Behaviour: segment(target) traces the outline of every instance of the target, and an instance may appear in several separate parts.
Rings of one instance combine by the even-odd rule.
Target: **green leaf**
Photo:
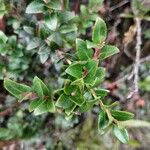
[[[82,77],[83,71],[82,72],[83,68],[83,65],[79,62],[78,62],[71,64],[65,71],[66,73],[78,79]]]
[[[34,33],[34,31],[33,27],[28,26],[24,25],[23,27],[24,31],[31,35],[35,34]]]
[[[69,96],[67,96],[68,98],[67,99],[71,101],[80,106],[82,105],[84,101],[83,94],[82,95],[83,88],[79,87],[83,85],[76,86],[78,85],[71,85],[71,83],[72,82],[68,81],[65,83],[64,90],[65,94]]]
[[[116,101],[112,103],[111,104],[106,106],[107,108],[111,108],[115,107],[119,105],[119,101]]]
[[[99,97],[104,98],[106,95],[107,97],[107,95],[109,92],[109,90],[103,89],[99,89],[95,91],[97,96],[101,96]]]
[[[76,107],[76,104],[73,104],[72,106],[65,109],[65,113],[69,116],[70,116],[72,112],[73,112]]]
[[[86,63],[77,62],[72,64],[67,68],[65,72],[70,75],[78,79],[82,78],[83,75],[84,78],[84,82],[87,84],[93,84],[95,78],[94,78],[96,74],[98,65],[97,61],[91,60],[90,59],[87,63],[85,62]]]
[[[87,59],[92,58],[93,54],[93,50],[91,49],[87,49],[86,42],[80,39],[76,39],[76,44],[77,54],[80,60],[89,60]]]
[[[65,115],[65,118],[67,121],[72,119],[74,115],[72,112],[70,115]]]
[[[78,79],[72,82],[71,85],[75,85],[76,86],[82,91],[84,90],[84,82],[83,78],[79,78],[81,79]]]
[[[13,139],[17,137],[22,137],[23,133],[23,126],[20,121],[20,124],[18,119],[18,121],[16,120],[18,122],[12,121],[10,121],[7,125],[7,126],[10,131],[10,135],[8,136],[12,138],[10,139]]]
[[[36,93],[39,97],[39,98],[43,99],[44,97],[43,88],[42,90],[41,82],[40,82],[38,77],[34,77],[33,81],[33,85],[32,88],[35,93],[36,91]]]
[[[97,44],[92,42],[88,40],[86,40],[86,44],[88,49],[93,48],[99,48],[100,46],[100,44]]]
[[[129,112],[116,110],[112,110],[111,113],[114,118],[120,121],[123,121],[132,119],[134,116],[135,115]]]
[[[87,70],[87,74],[84,79],[84,82],[87,84],[93,84],[94,80],[94,78],[96,74],[98,68],[98,64],[97,61],[91,60],[90,61],[89,60],[85,66],[85,70]]]
[[[52,15],[47,15],[45,18],[45,22],[49,29],[53,31],[55,31],[57,27],[58,23],[58,19],[56,14],[50,14]]]
[[[95,82],[94,80],[93,86],[95,86],[102,82],[104,80],[105,76],[105,68],[101,67],[100,66],[97,70],[95,77]]]
[[[122,128],[124,129],[121,129],[116,126],[113,127],[113,132],[115,136],[116,136],[118,140],[125,144],[126,143],[128,143],[129,139],[128,133],[126,129]]]
[[[84,89],[84,82],[82,78],[80,79],[78,79],[72,82],[71,82],[68,80],[66,81],[64,87],[64,91],[66,95],[70,95],[76,91],[78,89],[80,91],[83,91]],[[80,93],[82,92],[78,92]]]
[[[74,24],[70,25],[71,26],[67,25],[64,25],[60,27],[59,31],[63,34],[69,33],[72,32],[76,32],[77,30],[77,26]]]
[[[63,1],[64,5],[64,9],[67,10],[69,7],[69,0],[65,0]]]
[[[87,7],[88,6],[82,5],[81,4],[80,9],[82,15],[82,19],[81,17],[82,20],[83,16],[86,16],[87,17],[89,13],[89,11]]]
[[[143,79],[145,80],[140,81],[139,86],[142,90],[146,90],[144,91],[150,92],[150,75],[148,75],[148,76]]]
[[[13,95],[19,99],[21,99],[25,96],[22,95],[25,93],[31,92],[31,88],[30,87],[23,84],[18,83],[13,81],[9,79],[6,79],[5,77],[4,81],[4,85],[5,89],[11,93]]]
[[[62,46],[63,44],[63,40],[61,34],[57,32],[54,33],[47,38],[48,43],[50,46],[51,42],[52,42],[56,43],[58,46]]]
[[[29,106],[29,111],[31,112],[44,102],[45,101],[40,99],[36,99],[32,101]]]
[[[93,29],[92,35],[92,39],[94,43],[101,43],[105,41],[107,34],[107,28],[105,23],[103,19],[102,21],[102,19],[98,17],[96,20],[96,22]]]
[[[72,82],[71,85],[77,85],[78,87],[82,86],[80,87],[84,86],[84,82],[83,78],[79,78],[81,79],[78,79]]]
[[[37,77],[36,77],[39,82],[40,82],[43,92],[45,96],[51,96],[50,93],[49,89],[48,88],[44,83],[42,80]]]
[[[40,46],[41,42],[42,41],[38,38],[35,38],[29,42],[26,49],[29,50],[35,49],[36,48]]]
[[[45,96],[50,96],[50,92],[46,85],[43,83],[43,81],[36,76],[35,76],[33,80],[33,89],[38,95],[42,100],[44,97]]]
[[[38,52],[38,54],[40,58],[40,60],[42,64],[46,62],[49,57],[50,53],[50,51],[51,51],[49,47],[45,45],[41,46]]]
[[[53,101],[48,99],[49,100],[45,100],[47,101],[47,106],[48,112],[50,112],[54,113],[56,109],[55,110],[55,105]]]
[[[58,99],[55,105],[58,107],[60,107],[64,109],[72,107],[74,104],[70,99],[69,97],[71,97],[65,94],[62,94]]]
[[[6,10],[5,4],[4,0],[0,0],[0,6],[1,4],[0,9],[0,17],[3,17],[7,11]]]
[[[44,40],[43,43],[44,44],[45,44],[44,41],[46,42],[46,38],[50,35],[52,34],[51,30],[48,28],[44,21],[42,21],[44,22],[40,21],[37,29],[37,36]]]
[[[99,100],[87,100],[89,101],[85,101],[80,107],[79,110],[81,113],[86,112],[87,112],[93,108],[93,105]]]
[[[90,100],[94,98],[93,97],[91,91],[88,91],[84,93],[84,97],[86,100]]]
[[[107,113],[102,110],[101,110],[98,117],[98,127],[99,131],[101,131],[105,129],[109,126],[109,119],[107,115]]]
[[[61,88],[57,90],[54,90],[53,94],[54,98],[55,96],[59,96],[64,93],[64,88]]]
[[[146,39],[150,39],[150,29],[148,29],[144,31],[144,36]]]
[[[46,54],[43,53],[41,54],[39,54],[41,64],[42,63],[43,64],[47,61],[49,57],[49,53],[44,53]]]
[[[64,86],[64,90],[65,94],[69,95],[78,87],[74,85],[73,84],[72,86],[70,81],[66,81],[65,85]]]
[[[30,14],[35,13],[43,13],[45,9],[44,8],[44,3],[36,1],[32,1],[27,7],[26,9],[26,13]]]
[[[75,16],[74,12],[66,11],[64,11],[59,14],[59,19],[61,23],[66,23],[74,18]]]
[[[71,93],[70,100],[79,106],[81,106],[84,102],[84,100],[82,92],[79,88],[77,88]]]
[[[53,112],[51,113],[55,112],[55,106],[52,100],[48,99],[46,100],[42,103],[34,110],[34,114],[36,115],[40,115],[47,112]]]
[[[53,0],[48,3],[48,7],[49,7],[55,10],[61,10],[61,4],[60,0],[54,0],[56,1]]]
[[[9,140],[11,138],[10,133],[11,135],[11,131],[9,129],[5,128],[0,128],[0,140]]]
[[[89,7],[98,6],[99,7],[103,4],[104,0],[89,0]]]
[[[35,78],[34,76],[33,83],[33,88],[32,86],[33,90],[34,91],[35,91],[41,99],[43,99],[45,95],[46,96],[50,96],[50,94],[49,90],[45,84],[43,83],[41,79],[40,79],[36,76]]]
[[[8,37],[3,33],[5,32],[0,31],[0,44],[6,44],[6,43],[8,39]]]
[[[117,47],[109,45],[104,46],[101,50],[100,57],[101,61],[102,60],[107,58],[115,54],[119,53],[119,49]]]
[[[132,119],[134,120],[120,121],[119,123],[121,126],[126,127],[139,128],[150,128],[150,122],[145,121],[141,120],[136,120]]]

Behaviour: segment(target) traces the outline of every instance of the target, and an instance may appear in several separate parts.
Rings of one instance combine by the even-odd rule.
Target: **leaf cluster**
[[[133,114],[128,112],[123,111],[113,110],[113,107],[117,104],[115,103],[108,105],[104,105],[105,97],[109,91],[96,87],[104,80],[105,74],[105,69],[99,66],[101,61],[119,52],[118,48],[114,46],[106,44],[105,41],[107,37],[107,28],[104,20],[98,17],[93,27],[91,41],[85,40],[87,41],[77,38],[76,41],[76,49],[75,58],[77,59],[72,58],[67,66],[65,70],[64,76],[65,80],[63,87],[54,91],[50,91],[43,81],[37,77],[34,77],[31,87],[23,84],[18,83],[6,78],[4,81],[4,87],[21,102],[24,100],[30,100],[29,111],[32,112],[33,110],[35,115],[38,115],[49,112],[53,113],[60,112],[64,112],[66,116],[66,119],[70,119],[74,115],[78,114],[92,110],[93,106],[96,105],[100,107],[100,111],[98,117],[98,128],[101,134],[107,131],[111,127],[115,136],[123,143],[127,143],[129,139],[127,132],[125,128],[121,126],[121,122],[133,118]],[[48,9],[52,9],[59,10],[60,8],[57,2],[55,5],[50,0],[50,6],[46,4],[46,8],[43,2],[34,1],[28,5],[26,12],[31,13],[40,13]],[[55,30],[56,26],[57,18],[52,21],[48,20],[47,25],[50,30]],[[55,25],[51,27],[52,23]],[[51,20],[54,17],[50,17]],[[61,19],[64,17],[60,17]]]

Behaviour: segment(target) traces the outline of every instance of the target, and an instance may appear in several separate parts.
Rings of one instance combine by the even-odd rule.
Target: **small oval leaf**
[[[123,121],[132,119],[134,116],[135,115],[129,112],[116,110],[112,110],[111,113],[114,118],[120,121]]]
[[[102,60],[107,58],[115,54],[119,53],[119,49],[116,47],[111,45],[107,45],[105,46],[101,49],[100,58]]]
[[[116,126],[113,127],[113,132],[115,136],[116,136],[118,140],[125,144],[126,143],[128,143],[129,139],[128,133],[126,129],[125,128],[121,129]]]
[[[65,109],[70,107],[75,104],[68,98],[70,97],[64,94],[62,94],[58,99],[55,105],[58,107],[64,108]]]
[[[87,59],[92,58],[93,54],[93,50],[92,49],[88,49],[85,41],[84,41],[80,39],[76,39],[76,44],[77,54],[80,60],[89,60]]]
[[[77,63],[74,63],[69,66],[65,71],[66,73],[78,79],[82,77],[82,72],[83,68],[82,63],[81,65],[78,61]]]
[[[34,1],[32,2],[28,5],[26,9],[26,13],[30,14],[35,13],[43,13],[44,11],[44,3],[36,1]]]
[[[96,20],[96,22],[93,29],[92,35],[92,39],[94,43],[98,43],[99,44],[103,42],[104,42],[105,38],[106,40],[107,33],[107,29],[106,24],[103,19],[102,19],[98,17]]]
[[[36,99],[32,101],[29,106],[29,111],[31,112],[44,102],[45,101],[40,99]]]
[[[46,100],[42,103],[34,110],[34,114],[36,115],[40,115],[47,112],[54,112],[55,110],[55,106],[52,100],[48,99],[49,100]]]
[[[109,119],[107,115],[107,113],[102,110],[101,110],[98,117],[98,127],[99,131],[101,131],[107,128],[109,124]]]
[[[19,99],[23,99],[24,94],[22,93],[26,93],[31,92],[31,88],[29,86],[22,84],[16,82],[9,79],[6,79],[5,77],[4,82],[4,86],[7,91],[8,91],[14,96]]]

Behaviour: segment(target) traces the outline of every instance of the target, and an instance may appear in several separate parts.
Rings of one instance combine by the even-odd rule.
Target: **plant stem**
[[[139,70],[140,62],[141,50],[141,46],[142,42],[141,35],[142,34],[141,31],[141,18],[139,17],[139,13],[137,9],[138,8],[135,8],[134,4],[132,7],[135,18],[135,21],[137,28],[136,44],[136,56],[134,70],[134,93],[138,94],[139,90],[138,86],[139,76]]]

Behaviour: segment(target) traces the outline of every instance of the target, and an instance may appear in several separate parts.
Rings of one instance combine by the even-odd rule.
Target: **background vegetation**
[[[150,0],[114,0],[116,1],[108,0],[57,0],[53,1],[47,0],[38,0],[34,1],[28,0],[0,0],[0,148],[19,149],[77,149],[81,150],[118,149],[149,149],[150,139],[149,127],[150,105],[149,99],[150,97],[150,48]],[[142,121],[131,121],[127,124],[130,137],[128,145],[121,144],[112,136],[112,132],[110,131],[103,135],[99,134],[97,128],[97,117],[99,110],[98,106],[94,106],[91,112],[85,113],[75,116],[70,120],[66,120],[62,113],[56,114],[47,113],[39,116],[36,116],[28,111],[28,102],[20,103],[4,89],[3,83],[3,79],[7,77],[30,86],[33,79],[36,75],[44,81],[51,90],[62,87],[63,81],[64,64],[68,64],[75,52],[75,44],[76,38],[81,38],[85,40],[91,40],[92,29],[95,21],[98,16],[104,19],[108,28],[108,36],[105,42],[115,45],[119,48],[120,52],[112,57],[107,59],[100,64],[107,69],[106,77],[101,87],[111,90],[105,102],[107,104],[117,101],[119,102],[115,109],[127,110],[135,114],[135,118]]]

